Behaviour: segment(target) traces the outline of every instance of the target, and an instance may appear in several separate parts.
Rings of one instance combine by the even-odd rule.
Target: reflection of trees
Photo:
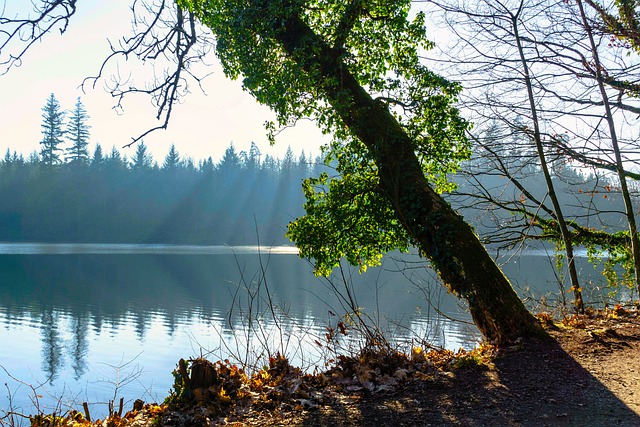
[[[62,341],[58,328],[59,316],[52,308],[47,308],[42,311],[40,322],[42,333],[42,353],[43,357],[42,362],[43,370],[47,375],[51,384],[57,378],[58,370],[63,366]]]
[[[41,317],[42,343],[42,369],[47,375],[51,383],[58,377],[59,371],[64,365],[64,346],[63,333],[65,332],[60,330],[61,317],[59,311],[52,307],[48,307],[43,309]],[[71,321],[71,340],[68,350],[68,354],[74,374],[74,379],[77,380],[83,376],[87,368],[87,362],[86,357],[88,353],[89,342],[88,335],[91,319],[90,313],[86,312],[82,312],[73,315]]]
[[[73,318],[73,333],[71,349],[72,361],[72,367],[74,371],[74,379],[77,380],[81,378],[86,371],[87,365],[86,357],[88,352],[88,345],[89,347],[88,336],[89,326],[91,321],[89,313],[83,313],[79,316]]]
[[[289,331],[308,319],[325,322],[329,308],[341,316],[339,302],[328,294],[325,286],[313,277],[308,264],[294,255],[264,255],[263,262],[267,266],[265,279],[261,277],[258,257],[254,255],[179,256],[165,255],[81,255],[63,256],[32,255],[28,256],[0,256],[0,312],[7,318],[23,319],[27,317],[41,323],[42,369],[53,378],[61,378],[63,365],[76,380],[87,374],[90,343],[102,334],[116,333],[121,328],[131,328],[140,340],[148,338],[149,327],[161,325],[163,335],[169,337],[182,332],[186,324],[220,322],[222,331],[242,329],[242,317],[247,315],[246,286],[261,280],[263,288],[267,283],[274,303],[295,321],[291,324],[283,323],[283,330]],[[379,298],[385,302],[381,316],[411,314],[419,301],[405,289],[410,285],[398,283],[398,273],[371,270],[366,276],[353,275],[353,287],[359,303],[371,315]],[[269,313],[264,288],[260,297],[260,312]],[[242,307],[237,306],[231,316],[226,316],[238,298],[242,299]],[[377,288],[386,284],[384,294],[380,296]]]
[[[134,319],[134,325],[137,337],[139,341],[143,341],[150,322],[150,313],[145,311],[138,311],[131,314]]]

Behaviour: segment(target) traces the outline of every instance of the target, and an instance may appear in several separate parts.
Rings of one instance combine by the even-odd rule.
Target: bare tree
[[[47,34],[58,29],[62,34],[66,31],[70,20],[76,11],[76,0],[47,0],[33,3],[33,15],[23,17],[7,8],[6,1],[3,6],[3,12],[0,16],[0,52],[2,56],[0,60],[0,66],[4,69],[0,70],[0,75],[5,74],[13,67],[19,66],[29,48],[39,41]]]
[[[573,248],[572,237],[568,229],[555,189],[547,163],[546,155],[542,140],[540,124],[532,81],[529,72],[528,60],[525,55],[520,33],[519,22],[520,18],[519,15],[525,2],[521,1],[516,11],[512,12],[508,10],[499,2],[496,3],[500,4],[511,19],[513,34],[522,66],[522,72],[529,102],[530,109],[533,126],[533,138],[539,158],[542,171],[547,185],[548,195],[551,200],[553,207],[554,218],[558,224],[564,245],[567,259],[574,300],[575,309],[579,312],[584,312],[584,305],[576,268]]]
[[[635,282],[636,288],[640,289],[640,242],[639,242],[634,210],[630,195],[623,163],[621,151],[618,141],[617,130],[613,114],[609,100],[609,96],[605,88],[603,72],[597,45],[595,41],[592,26],[587,17],[583,4],[581,0],[576,0],[582,22],[588,37],[596,80],[602,99],[603,106],[605,111],[604,118],[607,123],[612,148],[615,160],[616,169],[625,206],[625,212],[628,224],[631,243],[631,252],[634,260]]]
[[[629,247],[632,254],[637,233],[632,231],[625,237],[607,231],[617,226],[601,222],[607,212],[595,206],[592,196],[600,191],[614,195],[617,186],[611,184],[612,172],[617,175],[621,197],[627,200],[623,214],[626,222],[634,221],[629,191],[622,182],[627,177],[638,177],[631,169],[636,161],[640,146],[631,132],[627,131],[623,142],[616,148],[611,135],[619,135],[619,129],[637,122],[638,102],[630,95],[637,79],[638,60],[621,54],[623,47],[606,44],[606,61],[596,61],[585,24],[573,4],[542,0],[509,2],[482,2],[476,6],[436,1],[451,32],[456,36],[457,44],[431,59],[437,60],[458,78],[468,88],[461,101],[478,123],[497,119],[515,132],[521,132],[529,136],[541,155],[554,159],[551,164],[572,164],[584,170],[598,171],[595,182],[600,178],[600,188],[585,189],[576,187],[571,197],[575,202],[569,219],[561,221],[550,190],[548,196],[554,209],[545,208],[543,199],[538,210],[520,205],[519,215],[529,223],[523,227],[538,226],[538,234],[522,233],[528,237],[541,238],[568,243],[607,247],[618,245]],[[528,198],[525,183],[520,180],[521,194]],[[544,159],[540,156],[540,168],[544,169]],[[601,37],[600,46],[610,39]],[[609,104],[609,109],[602,113],[605,104]],[[503,206],[516,204],[502,201]],[[533,124],[524,127],[521,122]],[[517,174],[508,174],[514,179]],[[611,208],[609,214],[618,209]]]
[[[566,223],[564,213],[558,198],[549,168],[542,133],[542,120],[538,106],[538,99],[534,89],[530,67],[530,61],[525,50],[521,34],[525,12],[525,1],[519,1],[512,5],[499,1],[476,2],[478,3],[465,9],[440,4],[447,11],[462,15],[474,23],[475,31],[474,35],[464,39],[468,46],[480,36],[487,40],[487,50],[483,50],[484,46],[474,46],[474,55],[481,71],[490,63],[498,64],[491,73],[500,73],[498,82],[488,81],[481,83],[495,88],[502,84],[507,91],[521,90],[524,95],[523,102],[516,105],[504,100],[498,104],[501,116],[509,115],[513,116],[514,111],[518,110],[519,117],[528,117],[520,124],[522,132],[529,137],[537,153],[540,170],[545,180],[547,195],[552,205],[551,209],[543,209],[558,225],[562,244],[567,259],[571,288],[574,294],[574,305],[576,310],[581,312],[585,309],[574,257],[572,237]],[[489,48],[500,46],[500,54],[507,53],[500,60]],[[522,187],[522,194],[532,197],[529,191]],[[502,167],[503,173],[507,173],[513,179],[513,175]],[[519,212],[523,212],[521,206]]]
[[[132,5],[134,34],[123,38],[116,44],[110,43],[111,53],[104,61],[97,75],[86,79],[85,84],[91,82],[94,87],[97,82],[105,78],[105,71],[108,65],[122,57],[134,56],[144,64],[152,63],[154,78],[143,87],[139,87],[118,76],[111,76],[110,94],[117,100],[116,108],[121,108],[123,101],[127,95],[140,94],[150,96],[157,109],[156,119],[161,123],[157,126],[146,130],[132,140],[127,146],[132,145],[154,131],[167,128],[175,104],[184,96],[189,93],[189,81],[199,85],[204,77],[192,72],[193,65],[203,62],[214,45],[208,32],[197,23],[193,13],[184,10],[172,0],[157,0],[141,1],[135,0]]]

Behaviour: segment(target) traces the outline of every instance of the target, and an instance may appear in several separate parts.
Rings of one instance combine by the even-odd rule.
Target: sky
[[[128,96],[123,102],[124,111],[118,112],[113,109],[117,101],[104,89],[109,80],[98,81],[95,88],[85,84],[84,93],[80,87],[85,77],[96,75],[102,62],[109,52],[108,39],[115,42],[123,36],[131,33],[131,0],[111,0],[107,2],[78,2],[78,9],[65,33],[61,35],[56,29],[27,52],[21,65],[0,76],[0,157],[10,148],[26,156],[38,149],[41,138],[42,107],[53,92],[64,110],[72,110],[79,95],[90,117],[91,153],[98,142],[106,152],[114,146],[130,158],[136,148],[121,148],[131,140],[159,123],[155,118],[157,112],[147,95]],[[303,149],[306,154],[319,155],[323,137],[311,122],[303,122],[294,128],[283,130],[273,147],[269,146],[263,124],[274,117],[268,108],[260,105],[247,93],[242,90],[240,82],[227,79],[213,56],[209,61],[212,65],[205,72],[213,72],[204,81],[203,90],[191,84],[191,92],[174,110],[168,129],[155,132],[143,138],[155,160],[161,163],[173,143],[182,157],[190,157],[197,161],[209,157],[218,160],[232,141],[237,150],[248,150],[252,141],[257,144],[263,156],[269,154],[282,158],[289,145],[298,156]],[[120,61],[119,70],[124,75],[130,62]],[[24,7],[31,7],[31,2],[20,0]],[[0,11],[8,3],[0,0]]]

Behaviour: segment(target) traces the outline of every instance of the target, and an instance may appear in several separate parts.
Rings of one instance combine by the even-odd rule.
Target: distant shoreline
[[[0,255],[51,255],[58,254],[62,255],[81,254],[161,254],[174,255],[178,254],[193,255],[221,255],[270,254],[295,255],[299,253],[297,247],[290,245],[260,246],[254,245],[197,245],[163,244],[111,243],[51,243],[29,242],[0,242]]]

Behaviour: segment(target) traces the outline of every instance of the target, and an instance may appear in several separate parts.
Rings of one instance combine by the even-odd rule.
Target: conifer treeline
[[[43,107],[41,151],[32,153],[27,160],[9,149],[0,164],[0,196],[4,202],[0,206],[0,241],[85,242],[212,244],[255,244],[258,236],[263,244],[290,244],[284,236],[288,222],[303,214],[304,197],[301,190],[301,180],[320,173],[319,160],[313,164],[303,154],[296,160],[290,148],[282,160],[267,156],[263,157],[254,142],[248,152],[237,153],[232,143],[217,164],[210,158],[198,162],[182,157],[174,145],[161,162],[155,162],[143,141],[127,159],[114,147],[107,153],[97,144],[91,156],[88,152],[89,127],[88,116],[79,98],[66,123],[53,93]],[[520,238],[527,225],[513,213],[513,206],[521,202],[522,192],[493,169],[490,161],[480,156],[465,164],[466,175],[455,178],[459,185],[458,193],[447,198],[475,227],[479,234],[494,242]],[[594,177],[583,176],[572,168],[559,166],[564,177],[554,176],[560,197],[572,197],[575,211],[568,213],[588,221],[594,211],[609,229],[620,229],[620,219],[611,213],[621,210],[620,201],[606,177],[599,177],[594,188]],[[520,153],[521,147],[517,144],[505,151],[513,151],[508,160],[518,172],[518,177],[539,200],[544,199],[547,190],[544,181],[529,157]],[[595,198],[599,186],[605,196]],[[586,189],[575,193],[576,186]]]
[[[87,154],[88,127],[86,123],[87,115],[79,99],[65,131],[58,103],[52,95],[43,109],[43,137],[40,153],[32,153],[28,159],[9,149],[0,164],[0,196],[4,202],[0,206],[0,241],[79,242],[208,244],[255,244],[258,236],[263,244],[290,243],[284,236],[287,223],[302,213],[303,200],[301,181],[312,174],[314,168],[304,154],[296,159],[290,148],[282,160],[268,156],[262,157],[257,146],[252,143],[250,152],[237,152],[232,143],[226,150],[222,159],[215,164],[211,157],[196,163],[191,158],[183,159],[173,145],[160,166],[155,162],[144,143],[138,144],[134,155],[129,160],[114,147],[106,154],[98,144],[92,155]],[[62,149],[64,137],[70,141],[69,147]]]
[[[182,160],[174,145],[159,167],[146,151],[145,144],[139,144],[134,160],[128,161],[114,148],[104,156],[99,145],[87,163],[70,162],[51,167],[33,153],[28,160],[8,150],[0,165],[0,196],[4,201],[0,206],[0,241],[155,243],[208,244],[251,244],[256,242],[256,224],[262,244],[289,243],[284,236],[286,223],[302,213],[303,197],[301,190],[301,180],[315,172],[303,153],[297,160],[290,149],[281,161],[267,155],[263,161],[254,143],[249,153],[238,153],[232,144],[227,148],[223,158],[216,164],[209,158],[196,164],[190,159]]]

